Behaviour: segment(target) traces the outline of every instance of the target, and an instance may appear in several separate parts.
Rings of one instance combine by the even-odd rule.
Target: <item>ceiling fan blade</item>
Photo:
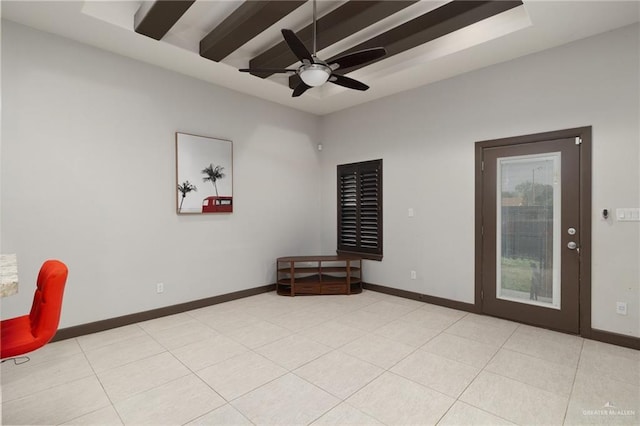
[[[311,88],[311,87],[307,85],[303,82],[300,82],[295,88],[293,91],[292,96],[293,97],[298,97],[302,95],[305,91]]]
[[[259,73],[285,73],[292,72],[290,73],[295,73],[298,71],[295,69],[290,69],[270,68],[242,68],[244,69],[239,69],[240,72]]]
[[[240,72],[247,72],[253,75],[264,79],[269,77],[274,74],[279,73],[294,73],[294,74],[298,71],[294,69],[283,69],[261,68],[247,68],[245,69],[239,69]]]
[[[294,74],[298,71],[294,69],[289,69],[267,68],[244,68],[238,70],[241,72],[245,72],[250,73],[255,76],[265,79],[276,73],[292,73]]]
[[[311,54],[302,42],[292,30],[286,29],[282,29],[281,31],[285,41],[291,50],[300,61],[307,60],[312,63],[315,63]]]
[[[381,47],[377,48],[367,49],[344,55],[332,60],[329,65],[333,68],[333,64],[338,65],[338,69],[343,69],[352,67],[366,63],[380,58],[386,55],[386,49]]]
[[[332,74],[329,81],[335,84],[348,88],[356,90],[365,91],[369,89],[369,86],[363,83],[351,78],[342,75],[336,74]]]

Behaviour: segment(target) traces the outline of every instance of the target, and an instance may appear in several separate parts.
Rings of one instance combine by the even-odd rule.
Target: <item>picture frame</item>
[[[218,138],[176,132],[175,136],[176,152],[176,214],[202,214],[233,213],[233,146],[232,141]]]

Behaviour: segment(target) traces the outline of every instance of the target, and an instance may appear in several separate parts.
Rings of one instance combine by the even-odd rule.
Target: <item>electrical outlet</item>
[[[164,284],[162,283],[157,283],[156,286],[156,291],[158,294],[163,293],[164,289]]]
[[[410,273],[411,279],[414,280],[417,278],[417,274],[416,271],[412,270]]]
[[[617,302],[616,305],[616,313],[620,315],[627,315],[627,303],[625,302]]]

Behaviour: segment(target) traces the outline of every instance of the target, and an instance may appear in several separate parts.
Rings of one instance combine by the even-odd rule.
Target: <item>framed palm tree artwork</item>
[[[176,132],[176,209],[178,214],[232,213],[233,209],[233,167],[232,142],[228,140]]]

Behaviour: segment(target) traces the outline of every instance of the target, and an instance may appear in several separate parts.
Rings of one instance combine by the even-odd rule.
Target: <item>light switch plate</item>
[[[616,219],[619,221],[640,221],[640,208],[616,208]]]

